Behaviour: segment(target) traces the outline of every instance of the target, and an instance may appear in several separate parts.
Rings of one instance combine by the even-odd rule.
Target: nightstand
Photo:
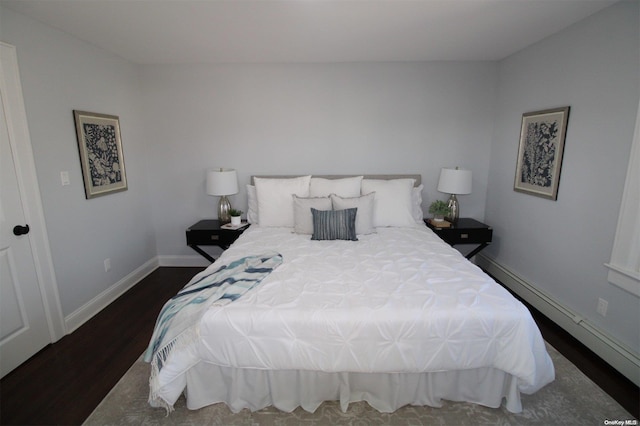
[[[456,223],[447,228],[439,228],[434,226],[426,219],[424,220],[428,227],[434,231],[440,238],[452,246],[458,244],[479,244],[476,248],[465,256],[468,260],[486,247],[492,240],[492,235],[493,231],[491,227],[474,219],[468,218],[459,218]]]
[[[211,262],[216,260],[198,246],[217,246],[225,250],[242,234],[247,227],[234,230],[221,228],[219,220],[201,220],[187,229],[186,234],[187,245]]]

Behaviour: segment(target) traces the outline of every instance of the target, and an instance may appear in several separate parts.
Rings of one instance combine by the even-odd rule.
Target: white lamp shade
[[[470,170],[466,170],[455,168],[442,168],[437,189],[440,192],[451,194],[470,194],[472,187],[472,173]]]
[[[220,168],[218,169],[212,169],[207,171],[206,186],[207,195],[220,196],[224,196],[238,193],[238,187],[236,169],[228,169]]]

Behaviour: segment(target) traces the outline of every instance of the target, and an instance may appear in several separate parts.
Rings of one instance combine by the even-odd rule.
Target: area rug
[[[262,425],[459,425],[586,425],[625,424],[625,420],[634,419],[631,415],[550,345],[546,345],[556,367],[556,380],[533,395],[522,395],[523,412],[518,414],[509,413],[504,407],[494,409],[473,404],[444,401],[444,406],[440,408],[405,406],[392,413],[381,413],[372,408],[365,402],[351,403],[347,411],[343,414],[337,402],[325,402],[312,414],[300,408],[291,413],[286,413],[272,407],[253,412],[246,409],[234,414],[222,403],[191,411],[187,409],[184,397],[180,398],[175,405],[175,410],[167,417],[164,409],[152,408],[147,404],[149,365],[139,359],[98,406],[84,424],[89,425],[243,425],[251,426]],[[621,421],[621,423],[607,423],[612,421]]]

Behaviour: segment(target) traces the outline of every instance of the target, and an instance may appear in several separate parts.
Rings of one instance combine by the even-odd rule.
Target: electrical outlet
[[[104,260],[104,266],[105,272],[108,272],[111,268],[111,262],[110,258],[108,258]]]
[[[601,298],[598,299],[597,307],[597,311],[601,316],[606,317],[606,315],[608,307],[608,301],[605,300]]]

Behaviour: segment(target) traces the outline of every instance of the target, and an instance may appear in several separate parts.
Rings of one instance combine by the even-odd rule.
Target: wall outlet
[[[105,272],[108,272],[111,268],[111,262],[110,258],[108,258],[104,260],[104,266]]]
[[[601,298],[598,299],[597,307],[597,311],[601,316],[606,317],[606,315],[608,307],[608,301],[605,300]]]

